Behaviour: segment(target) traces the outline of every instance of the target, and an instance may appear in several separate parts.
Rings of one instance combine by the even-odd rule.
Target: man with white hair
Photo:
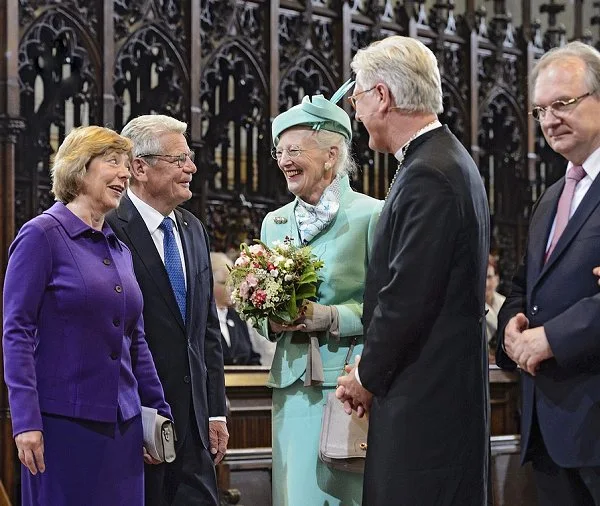
[[[345,403],[346,411],[370,412],[370,421],[363,493],[364,506],[414,505],[425,506],[480,506],[486,503],[489,453],[487,348],[484,325],[486,268],[489,250],[489,209],[480,174],[468,152],[436,116],[442,111],[441,79],[434,54],[416,39],[394,36],[375,43],[357,52],[351,65],[356,74],[356,87],[350,100],[356,111],[356,119],[364,124],[370,136],[369,146],[376,151],[394,154],[399,166],[391,182],[375,235],[366,283],[363,313],[365,344],[361,358],[338,381],[337,396]]]
[[[226,413],[223,358],[219,323],[213,295],[211,266],[207,233],[201,223],[192,213],[178,206],[191,198],[191,180],[197,169],[185,136],[187,124],[165,115],[145,115],[132,119],[120,133],[134,142],[130,186],[119,207],[106,218],[115,233],[131,249],[136,277],[144,298],[143,314],[146,337],[167,399],[171,406],[177,434],[176,459],[173,463],[145,467],[145,506],[217,506],[218,500],[215,466],[225,455],[228,438],[225,417]]]

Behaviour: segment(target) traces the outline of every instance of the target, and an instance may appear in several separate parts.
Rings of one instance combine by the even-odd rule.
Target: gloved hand
[[[303,323],[298,320],[291,324],[281,324],[276,322],[270,319],[269,321],[270,330],[275,333],[289,332],[293,332],[298,330],[303,331],[305,327]]]
[[[304,332],[311,332],[324,331],[328,330],[332,332],[338,330],[338,312],[336,306],[322,305],[315,302],[309,301],[303,316],[298,321],[304,324],[305,328],[298,329]],[[335,321],[335,329],[331,328]]]

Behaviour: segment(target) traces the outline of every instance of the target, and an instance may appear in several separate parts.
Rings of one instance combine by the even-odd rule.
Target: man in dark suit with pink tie
[[[539,122],[548,144],[568,160],[566,175],[541,196],[532,213],[526,255],[513,280],[512,290],[499,314],[497,362],[500,367],[513,369],[519,366],[522,371],[522,461],[532,461],[540,505],[600,505],[600,293],[592,270],[600,260],[600,118],[600,52],[578,41],[549,52],[541,59],[532,73],[533,107],[531,114]]]

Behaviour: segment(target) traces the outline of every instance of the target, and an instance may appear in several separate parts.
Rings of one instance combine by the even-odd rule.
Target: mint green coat
[[[323,386],[303,387],[308,347],[307,342],[292,342],[292,332],[277,334],[269,333],[267,321],[258,322],[259,332],[270,340],[278,341],[267,385],[273,388],[273,504],[278,506],[361,505],[362,476],[341,471],[334,471],[318,460],[318,444],[323,406],[328,392],[333,391],[337,378],[342,372],[351,337],[360,336],[353,355],[361,353],[363,328],[361,322],[364,285],[372,240],[383,202],[351,190],[348,177],[342,177],[341,182],[340,208],[332,223],[309,242],[314,254],[325,262],[319,273],[321,280],[317,295],[317,303],[325,305],[335,305],[339,314],[340,341],[331,338],[321,343],[320,348],[325,380]],[[296,200],[266,215],[262,225],[261,238],[267,246],[288,236],[301,244],[294,213]]]

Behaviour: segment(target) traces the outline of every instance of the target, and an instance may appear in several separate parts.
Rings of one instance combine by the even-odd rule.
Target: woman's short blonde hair
[[[127,153],[131,161],[133,143],[110,129],[98,126],[86,126],[73,129],[66,137],[60,146],[55,156],[51,170],[52,188],[56,200],[66,204],[72,201],[79,194],[88,164],[92,159],[110,152]]]

